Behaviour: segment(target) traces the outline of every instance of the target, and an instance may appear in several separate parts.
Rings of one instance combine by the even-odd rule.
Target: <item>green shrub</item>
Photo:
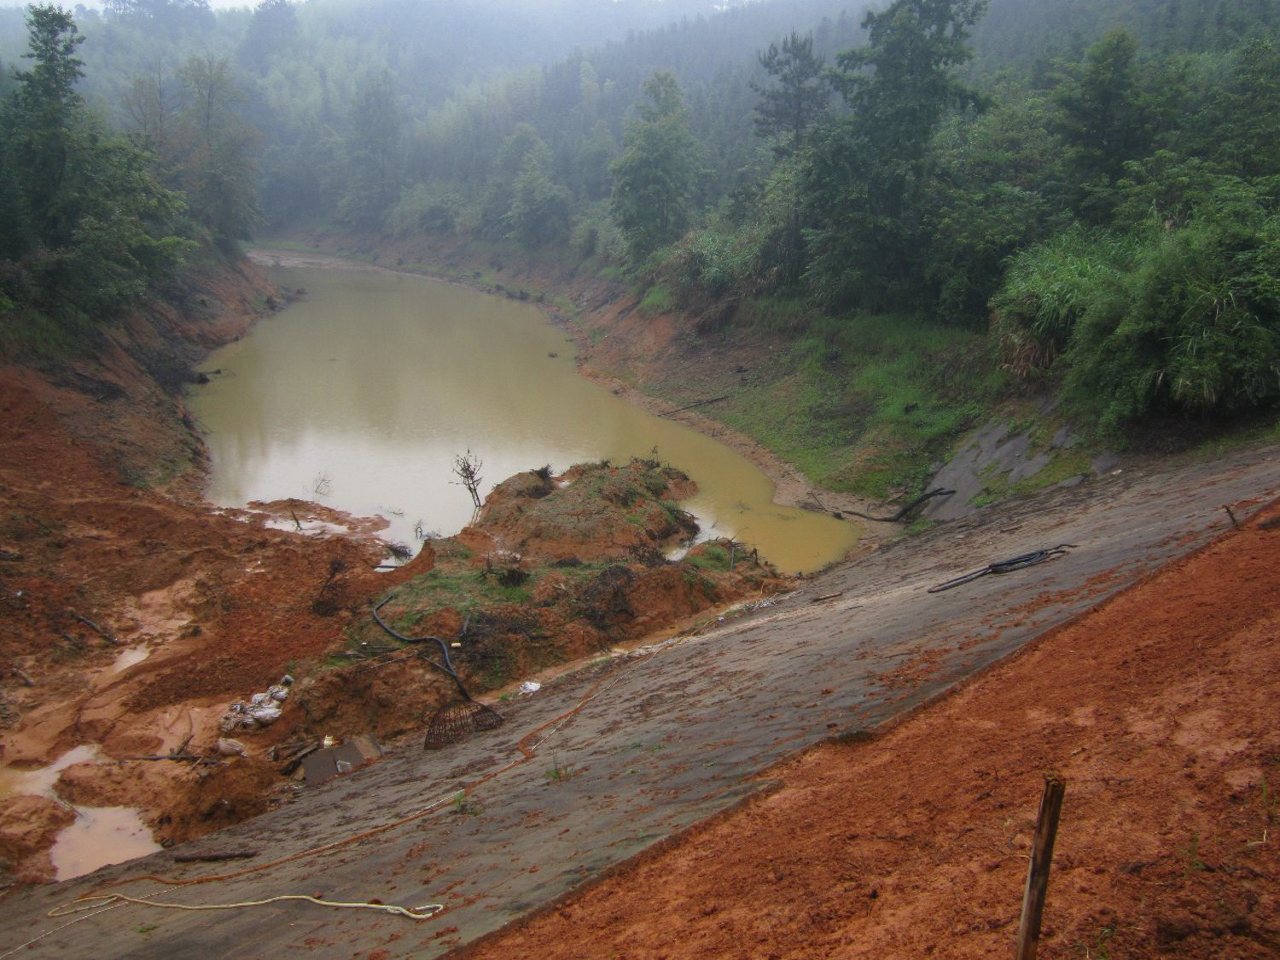
[[[583,260],[597,259],[605,262],[620,263],[625,257],[625,245],[621,236],[608,214],[607,204],[597,203],[587,208],[575,222],[571,244]],[[602,270],[610,275],[610,279],[621,279],[624,271],[615,267]]]
[[[1171,413],[1222,414],[1253,410],[1280,399],[1280,223],[1273,217],[1251,223],[1209,217],[1197,220],[1180,230],[1160,232],[1143,244],[1120,284],[1097,291],[1080,321],[1068,354],[1067,394],[1077,406],[1095,414],[1106,429],[1151,415]]]
[[[671,275],[684,291],[698,289],[712,297],[719,297],[749,287],[755,260],[755,248],[745,231],[729,234],[711,230],[702,230],[690,233],[677,245],[671,249],[669,258],[662,268],[664,274]]]
[[[442,235],[448,235],[455,230],[459,214],[459,200],[447,191],[421,184],[417,184],[403,194],[388,216],[388,224],[397,235],[403,235],[419,232]]]
[[[669,288],[661,284],[654,284],[648,288],[639,305],[640,311],[645,314],[654,315],[668,312],[675,308],[676,303],[673,295]]]
[[[1013,259],[1003,286],[991,302],[996,317],[992,332],[1002,365],[1020,379],[1028,379],[1048,372],[1070,341],[1075,324],[1097,298],[1120,283],[1132,253],[1132,242],[1076,225],[1048,241],[1028,249]]]

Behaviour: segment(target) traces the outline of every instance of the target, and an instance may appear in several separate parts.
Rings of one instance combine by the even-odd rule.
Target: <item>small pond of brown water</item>
[[[191,407],[206,429],[213,464],[209,499],[227,507],[297,496],[362,516],[381,515],[391,522],[386,538],[410,544],[423,533],[454,534],[470,520],[472,503],[453,473],[454,458],[469,450],[483,461],[481,493],[512,474],[549,464],[559,472],[577,462],[656,455],[694,477],[701,492],[681,505],[697,517],[705,536],[733,536],[753,546],[785,572],[809,572],[839,559],[857,542],[860,527],[820,514],[774,505],[772,481],[738,452],[685,426],[647,413],[576,373],[573,344],[535,306],[424,278],[369,269],[273,268],[272,277],[285,288],[305,288],[306,296],[212,356],[202,369],[219,372],[192,394]]]

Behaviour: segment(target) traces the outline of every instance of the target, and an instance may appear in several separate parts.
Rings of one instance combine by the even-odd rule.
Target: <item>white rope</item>
[[[43,939],[77,923],[87,920],[124,905],[123,903],[115,903],[99,908],[50,930],[45,931],[25,942],[14,947],[0,955],[0,960],[10,957],[31,946]],[[49,916],[54,916],[52,911]]]
[[[193,905],[153,901],[153,897],[158,896],[162,890],[140,898],[118,893],[86,896],[50,910],[46,916],[54,919],[82,914],[0,954],[0,960],[13,956],[40,941],[82,921],[88,920],[128,904],[191,911],[222,910],[249,908],[284,901],[306,901],[325,907],[351,909],[367,909],[398,915],[414,920],[427,920],[445,910],[444,904],[428,904],[411,908],[381,903],[332,901],[307,895],[289,894],[258,900],[219,904],[199,904]]]
[[[243,909],[287,901],[304,901],[331,908],[350,909],[364,909],[394,914],[414,920],[429,919],[445,909],[443,904],[429,904],[412,908],[372,902],[353,902],[328,900],[309,895],[295,894],[279,895],[263,899],[228,903],[198,904],[180,904],[133,897],[118,893],[82,897],[68,904],[55,908],[48,913],[49,918],[58,918],[93,909],[94,914],[127,903],[160,908],[194,911]],[[91,905],[96,903],[104,904],[99,908]]]
[[[86,896],[53,909],[46,915],[54,919],[84,913],[1,954],[0,960],[5,960],[33,944],[70,926],[130,903],[161,908],[194,911],[244,909],[284,901],[301,900],[332,908],[367,909],[398,915],[414,920],[430,919],[446,909],[443,904],[428,904],[413,908],[378,903],[331,901],[306,895],[294,894],[278,895],[267,899],[220,904],[189,905],[154,901],[160,890],[141,899],[117,893]],[[323,852],[410,822],[454,800],[457,794],[450,794],[429,803],[411,814],[371,830],[264,865],[264,868]],[[521,759],[493,774],[493,776],[529,761],[536,750],[552,737],[588,703],[614,687],[628,674],[621,669],[615,676],[579,703],[578,707],[555,720]],[[671,638],[650,648],[630,651],[623,656],[627,659],[645,659],[667,647],[691,638]]]

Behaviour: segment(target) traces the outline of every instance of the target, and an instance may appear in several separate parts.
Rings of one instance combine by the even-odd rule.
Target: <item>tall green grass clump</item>
[[[1129,236],[1114,238],[1075,228],[1014,258],[1005,285],[992,302],[998,316],[995,329],[1005,366],[1023,379],[1052,372],[1060,379],[1067,403],[1108,432],[1117,432],[1146,418],[1174,416],[1218,417],[1253,412],[1273,406],[1280,398],[1280,219],[1258,197],[1241,202],[1237,193],[1230,202],[1203,201],[1183,226],[1152,224]]]

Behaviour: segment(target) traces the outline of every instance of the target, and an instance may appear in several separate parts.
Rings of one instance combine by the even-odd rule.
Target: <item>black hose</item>
[[[890,517],[876,517],[856,511],[850,510],[841,511],[841,513],[850,515],[874,522],[898,522],[906,516],[917,507],[926,501],[934,497],[947,496],[954,494],[954,490],[943,488],[935,488],[915,498]]]
[[[1064,543],[1052,548],[1043,549],[999,561],[993,562],[984,567],[928,588],[927,593],[939,593],[972,581],[989,574],[1002,574],[1037,565],[1057,556],[1065,554],[1068,549],[1074,549],[1076,545]]]
[[[380,609],[388,603],[393,597],[389,594],[372,607],[372,615],[380,627],[394,638],[409,644],[435,642],[441,652],[443,663],[437,663],[424,656],[419,655],[424,661],[447,675],[453,680],[462,696],[468,701],[473,701],[473,697],[469,693],[459,676],[452,662],[447,645],[441,638],[435,636],[411,637],[399,632],[389,625],[380,615]]]

